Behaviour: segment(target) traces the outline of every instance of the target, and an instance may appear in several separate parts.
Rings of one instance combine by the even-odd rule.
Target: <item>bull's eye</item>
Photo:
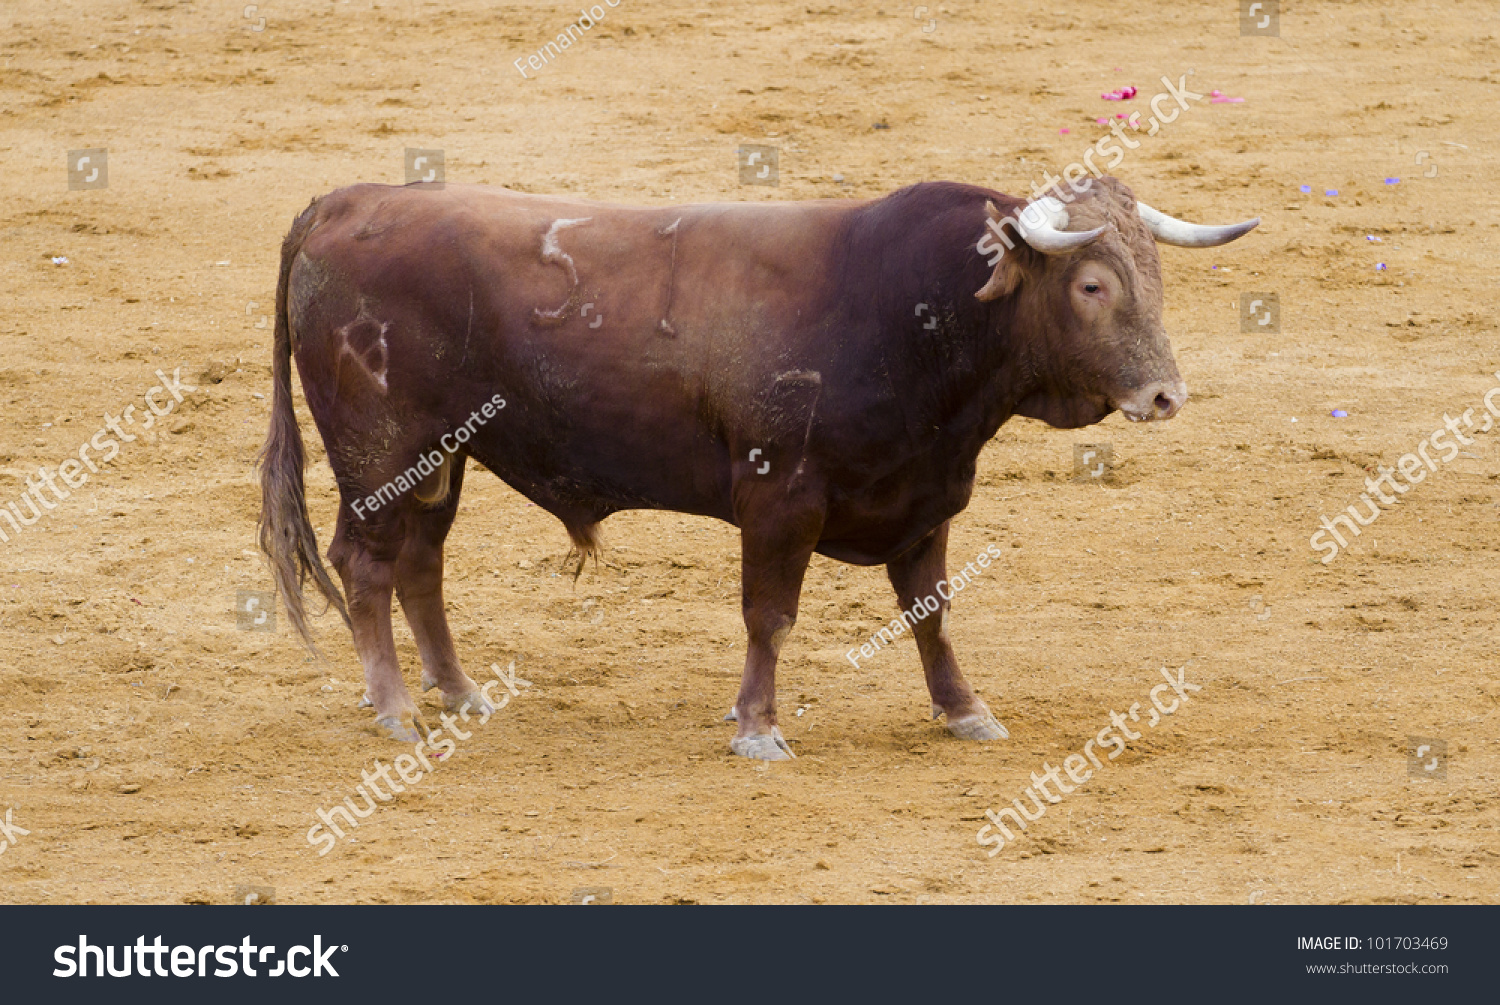
[[[1085,292],[1092,294],[1098,293],[1100,289],[1099,283],[1087,283],[1084,287]]]

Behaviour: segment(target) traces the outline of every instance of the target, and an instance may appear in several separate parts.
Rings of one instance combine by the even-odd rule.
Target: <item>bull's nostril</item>
[[[1158,394],[1154,400],[1154,405],[1157,411],[1162,412],[1170,412],[1174,406],[1174,402],[1166,394]]]

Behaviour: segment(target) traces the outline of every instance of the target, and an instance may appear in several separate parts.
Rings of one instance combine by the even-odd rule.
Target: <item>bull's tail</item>
[[[259,522],[259,543],[269,560],[277,590],[284,601],[289,618],[311,652],[318,653],[308,626],[302,591],[303,582],[310,576],[318,589],[349,625],[349,616],[345,602],[326,571],[319,554],[315,533],[306,507],[304,479],[305,453],[293,402],[290,322],[287,307],[290,270],[315,217],[316,200],[297,218],[283,242],[275,306],[276,314],[273,353],[273,388],[270,427],[260,458],[262,509]]]

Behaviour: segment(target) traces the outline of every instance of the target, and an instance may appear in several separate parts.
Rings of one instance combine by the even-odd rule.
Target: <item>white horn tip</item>
[[[1233,225],[1213,226],[1194,224],[1167,215],[1138,200],[1137,205],[1138,214],[1157,242],[1182,247],[1214,247],[1229,243],[1253,229],[1261,222],[1259,217]]]

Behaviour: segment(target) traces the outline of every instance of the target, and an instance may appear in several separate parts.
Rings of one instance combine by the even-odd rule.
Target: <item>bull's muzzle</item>
[[[1135,422],[1171,419],[1187,401],[1188,393],[1185,382],[1180,379],[1156,381],[1137,389],[1115,402],[1115,407],[1131,421]]]

